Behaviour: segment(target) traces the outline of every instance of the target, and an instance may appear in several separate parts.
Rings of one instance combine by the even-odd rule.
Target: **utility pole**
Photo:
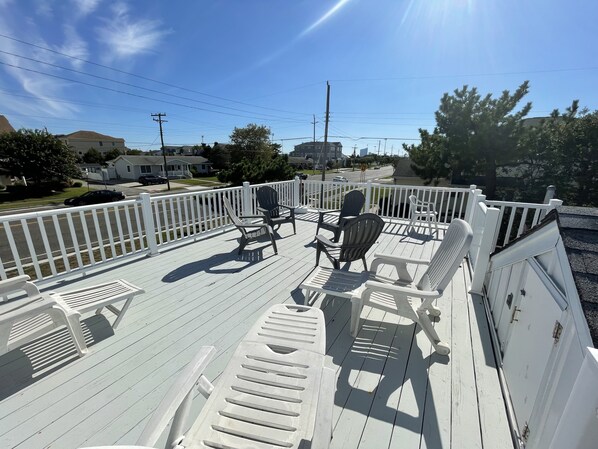
[[[151,114],[153,120],[159,123],[161,143],[162,152],[164,163],[164,168],[165,176],[167,180],[167,187],[170,192],[171,188],[168,175],[167,162],[164,145],[162,123],[167,121],[162,119],[162,117],[167,115],[164,113],[157,113],[155,114]]]
[[[385,140],[384,151],[384,156],[386,156],[386,152],[387,138],[383,139]]]
[[[313,125],[313,150],[314,156],[316,153],[316,123],[320,123],[316,121],[315,114],[313,114],[313,122],[311,122]],[[313,170],[313,165],[312,168]]]
[[[377,153],[379,157],[380,154],[380,150],[381,140],[379,140],[378,143],[378,148]]]
[[[322,176],[321,180],[325,181],[325,175],[327,156],[328,151],[327,150],[328,129],[329,121],[329,114],[330,92],[330,85],[327,80],[327,89],[326,106],[325,123],[324,142],[324,146],[323,153],[324,157],[322,169]],[[323,197],[324,185],[322,181],[321,189],[320,202],[320,208],[323,209]]]
[[[354,168],[354,164],[356,157],[356,151],[357,145],[354,145],[353,149],[352,166],[352,171],[354,171],[355,167]]]

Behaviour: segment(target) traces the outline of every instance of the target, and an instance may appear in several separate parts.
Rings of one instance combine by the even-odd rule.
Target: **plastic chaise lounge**
[[[329,447],[332,434],[332,416],[336,380],[334,371],[324,367],[325,334],[323,313],[318,309],[292,305],[278,305],[269,309],[256,323],[241,342],[214,386],[202,375],[215,353],[214,347],[202,347],[194,359],[182,372],[147,423],[135,447],[154,447],[172,418],[172,425],[164,448],[270,448],[325,449]],[[186,432],[186,421],[193,397],[194,386],[208,399],[191,428]]]
[[[318,234],[320,229],[332,231],[334,235],[332,241],[334,242],[338,242],[342,228],[346,222],[354,218],[359,215],[365,203],[365,198],[362,192],[358,190],[354,190],[344,195],[343,202],[341,209],[334,210],[320,211],[319,214],[316,235]],[[335,215],[337,219],[331,222],[325,220],[326,216]]]
[[[366,305],[405,317],[419,324],[437,352],[442,355],[447,355],[450,351],[449,345],[441,341],[430,320],[429,316],[440,316],[440,310],[434,307],[432,303],[443,295],[445,289],[451,280],[469,249],[473,235],[472,230],[468,223],[459,219],[454,219],[450,224],[441,243],[430,261],[399,257],[391,255],[375,254],[371,267],[373,279],[366,281],[365,286],[360,295],[351,297],[353,304],[352,308],[351,331],[353,336],[357,336],[362,308]],[[381,278],[376,273],[379,267],[385,263],[394,266],[398,274],[398,279]],[[407,270],[407,264],[417,264],[427,266],[416,284]]]
[[[53,292],[41,294],[36,286],[29,280],[29,276],[24,275],[0,282],[0,296],[17,294],[24,290],[26,296],[0,304],[0,354],[16,348],[62,325],[66,326],[80,355],[86,354],[87,349],[80,323],[80,315],[93,311],[99,315],[105,307],[117,316],[112,326],[116,330],[134,296],[145,291],[122,279],[80,289],[58,293]],[[125,301],[119,310],[114,304]]]

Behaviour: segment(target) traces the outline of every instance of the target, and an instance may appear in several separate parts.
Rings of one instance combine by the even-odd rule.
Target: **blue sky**
[[[316,139],[323,139],[326,81],[331,83],[330,140],[342,142],[345,155],[362,148],[396,154],[403,142],[416,142],[419,128],[433,129],[435,113],[442,95],[466,84],[497,95],[505,89],[513,90],[525,80],[530,80],[531,116],[547,115],[553,108],[565,109],[574,98],[591,110],[598,109],[598,1],[584,0],[199,0],[193,1],[25,0],[0,0],[0,112],[17,128],[44,128],[57,135],[84,129],[124,138],[128,147],[142,149],[159,148],[159,131],[149,114],[166,112],[165,145],[219,142],[226,142],[233,128],[255,123],[268,125],[287,153],[295,144],[312,139],[312,115],[316,114]]]

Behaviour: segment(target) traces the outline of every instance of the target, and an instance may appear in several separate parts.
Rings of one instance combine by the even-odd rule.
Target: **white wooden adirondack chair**
[[[356,337],[359,327],[360,315],[364,305],[382,309],[410,319],[420,325],[438,353],[442,355],[449,355],[450,349],[446,343],[441,342],[428,316],[439,316],[441,311],[432,305],[433,301],[440,298],[469,249],[473,235],[472,230],[468,223],[459,219],[454,219],[447,230],[444,238],[430,261],[379,254],[375,255],[371,267],[374,274],[382,264],[390,264],[396,268],[398,275],[398,280],[375,277],[365,283],[365,287],[360,296],[353,300],[351,330],[352,335]],[[407,264],[419,264],[428,266],[416,284],[407,270]],[[417,298],[422,301],[419,305],[411,303]]]

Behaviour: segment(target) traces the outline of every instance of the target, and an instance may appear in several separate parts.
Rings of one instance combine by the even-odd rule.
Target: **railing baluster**
[[[146,236],[145,245],[144,242],[144,237],[143,228],[148,232],[156,233],[154,229],[147,230],[148,225],[144,223],[142,225],[140,209],[141,209],[141,204],[136,202],[134,205],[134,210],[138,236],[140,249],[141,251],[145,248],[149,248],[149,244]],[[151,211],[148,215],[151,217]],[[158,226],[157,222],[155,226]]]
[[[128,238],[130,242],[131,248],[131,252],[129,253],[133,254],[137,252],[136,251],[135,237],[133,231],[130,214],[130,209],[128,205],[125,205],[123,209],[125,216],[126,225],[127,225]]]
[[[10,227],[10,222],[6,221],[2,223],[3,225],[8,242],[11,249],[12,256],[19,275],[25,274],[23,268],[17,247],[16,246],[14,238],[12,231]]]
[[[40,268],[37,256],[37,253],[34,246],[26,219],[21,219],[20,221],[27,245],[29,251],[29,255],[32,261],[33,266],[36,274],[37,279],[39,280],[43,278]]]
[[[67,221],[72,241],[73,247],[77,261],[77,268],[81,268],[84,266],[82,258],[81,251],[78,240],[74,225],[72,213],[67,213]]]
[[[123,233],[123,230],[120,215],[120,209],[118,205],[115,205],[113,210],[114,210],[115,217],[116,221],[118,236],[120,242],[121,252],[121,256],[123,257],[127,255],[127,252],[125,242],[125,237]]]
[[[67,253],[64,241],[60,224],[57,215],[53,215],[52,218],[53,223],[55,232],[64,266],[67,273],[71,271]]]
[[[96,236],[100,252],[102,262],[106,262],[106,256],[104,246],[103,236],[99,225],[98,214],[97,215],[98,209],[92,209],[92,217],[96,233]]]
[[[516,238],[518,237],[524,232],[525,228],[525,223],[527,216],[529,208],[525,207],[524,206],[522,213],[521,220],[518,229],[517,233]]]
[[[516,206],[514,207],[510,207],[510,213],[508,225],[504,240],[503,241],[503,246],[507,244],[510,240],[510,236],[515,217],[517,208]]]
[[[103,211],[104,219],[108,241],[110,247],[111,253],[111,258],[116,258],[116,249],[113,235],[112,228],[108,212],[108,208],[104,208]]]
[[[54,277],[57,273],[56,267],[55,265],[51,247],[48,238],[45,228],[45,225],[41,216],[37,216],[37,222],[38,226],[41,236],[44,248],[51,272]]]

